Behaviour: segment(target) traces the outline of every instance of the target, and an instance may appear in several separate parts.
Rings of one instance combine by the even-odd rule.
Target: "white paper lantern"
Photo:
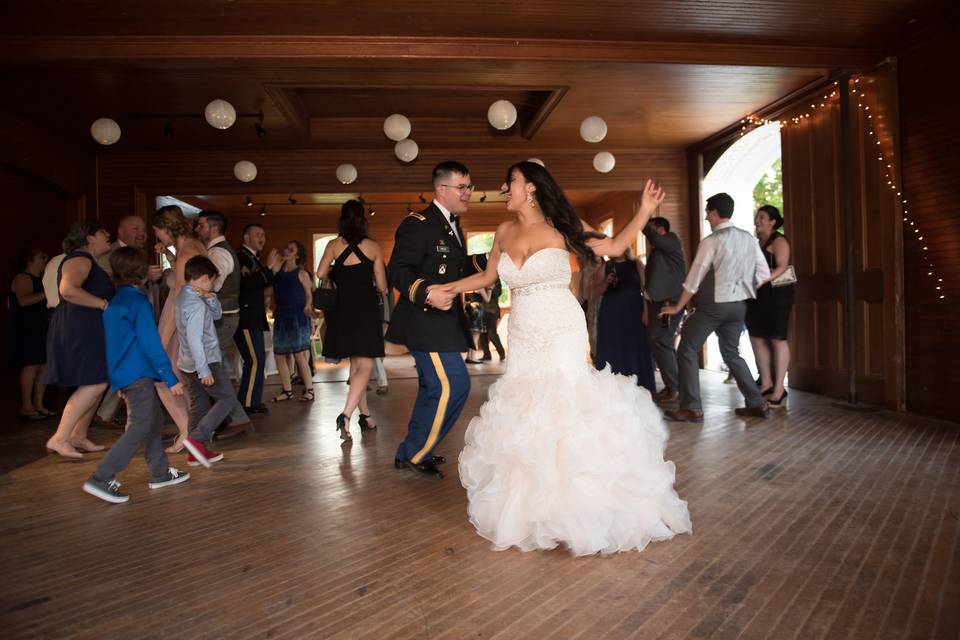
[[[514,105],[508,100],[498,100],[489,107],[487,115],[489,123],[495,128],[499,130],[506,130],[513,126],[517,119],[517,111]]]
[[[404,162],[412,162],[417,157],[419,150],[417,143],[411,139],[407,138],[396,143],[394,150],[397,158]]]
[[[545,168],[545,164],[541,159],[533,157],[534,158],[528,158],[527,162],[535,163]]]
[[[615,158],[610,152],[598,152],[593,159],[593,165],[596,170],[601,173],[608,173],[613,170],[615,163]]]
[[[580,134],[583,139],[590,143],[597,143],[603,140],[607,133],[607,125],[602,118],[596,116],[592,116],[583,120],[580,126]]]
[[[383,126],[384,133],[390,139],[397,142],[408,138],[411,132],[412,128],[411,124],[408,118],[401,114],[393,114],[385,119]]]
[[[258,171],[256,165],[249,161],[243,160],[236,163],[234,167],[234,174],[237,179],[242,182],[251,182],[256,178]]]
[[[355,166],[349,163],[345,163],[339,165],[336,169],[336,177],[341,183],[345,185],[353,183],[358,178],[358,172]]]
[[[220,99],[215,99],[206,105],[204,112],[204,116],[208,124],[218,129],[224,130],[232,126],[236,120],[236,112],[233,106],[227,101]]]
[[[90,131],[93,138],[101,145],[111,145],[118,141],[121,135],[121,130],[118,124],[113,120],[109,118],[101,118],[94,121],[91,126]]]

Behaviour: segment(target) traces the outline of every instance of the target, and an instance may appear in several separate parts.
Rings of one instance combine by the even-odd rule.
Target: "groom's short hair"
[[[467,167],[461,163],[456,161],[449,160],[440,163],[434,167],[432,175],[434,189],[440,184],[449,179],[452,174],[457,174],[465,176],[469,175],[469,171]]]

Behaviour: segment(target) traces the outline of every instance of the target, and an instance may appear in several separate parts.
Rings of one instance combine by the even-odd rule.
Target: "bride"
[[[524,551],[565,545],[574,556],[642,549],[652,540],[664,540],[692,530],[686,503],[674,491],[675,465],[663,459],[668,433],[649,393],[631,379],[589,366],[586,359],[587,335],[583,311],[569,289],[571,253],[582,263],[597,261],[597,256],[622,254],[663,200],[665,191],[648,180],[629,224],[613,239],[598,233],[581,221],[551,175],[537,163],[523,162],[510,167],[502,191],[510,196],[506,208],[516,216],[498,227],[485,272],[439,287],[447,293],[460,293],[490,287],[502,275],[513,295],[506,373],[490,388],[488,400],[468,425],[465,446],[459,458],[460,479],[468,494],[468,516],[480,535],[492,541],[497,551],[515,546]]]

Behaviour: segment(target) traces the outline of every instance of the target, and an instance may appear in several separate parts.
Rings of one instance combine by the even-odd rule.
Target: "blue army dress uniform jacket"
[[[461,245],[442,212],[432,204],[423,211],[409,214],[398,227],[395,237],[395,245],[387,268],[390,285],[398,290],[400,295],[385,338],[394,343],[406,345],[411,351],[434,352],[467,352],[471,337],[461,298],[454,299],[451,309],[445,311],[436,309],[426,304],[428,285],[452,282],[486,269],[486,258],[482,255],[468,256],[465,246]],[[456,232],[465,241],[462,229],[458,224]]]

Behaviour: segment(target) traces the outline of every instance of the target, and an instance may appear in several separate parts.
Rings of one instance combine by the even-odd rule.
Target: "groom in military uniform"
[[[431,287],[461,279],[486,268],[484,255],[467,256],[465,239],[458,216],[466,211],[475,185],[471,184],[468,168],[458,162],[446,160],[433,169],[434,201],[420,213],[410,213],[396,230],[395,244],[387,270],[390,284],[401,293],[385,337],[389,341],[407,346],[414,358],[418,374],[419,390],[408,426],[407,435],[396,452],[395,467],[408,468],[438,479],[443,477],[437,466],[445,462],[445,458],[431,453],[457,420],[469,393],[470,381],[461,353],[467,351],[471,338],[460,297]]]

